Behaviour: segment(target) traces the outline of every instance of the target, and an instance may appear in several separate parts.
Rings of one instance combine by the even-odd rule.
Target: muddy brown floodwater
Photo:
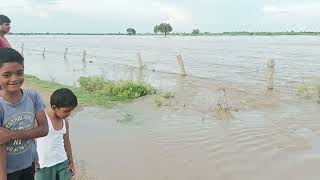
[[[162,180],[249,180],[290,179],[299,180],[303,179],[314,180],[320,176],[320,171],[317,170],[320,164],[320,122],[318,118],[320,114],[320,106],[311,100],[298,99],[294,94],[286,93],[276,90],[272,93],[267,93],[262,89],[258,90],[251,86],[240,87],[191,78],[178,78],[175,82],[175,97],[170,100],[164,100],[162,108],[154,105],[155,96],[150,96],[126,105],[122,105],[109,109],[88,107],[77,113],[71,120],[73,146],[77,159],[83,160],[92,179],[124,179],[139,180],[143,179]],[[221,91],[225,87],[228,105],[238,110],[231,112],[231,117],[227,119],[220,118],[212,109],[221,99]]]

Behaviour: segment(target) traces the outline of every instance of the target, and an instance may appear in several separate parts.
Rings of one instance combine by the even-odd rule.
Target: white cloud
[[[271,5],[267,6],[264,6],[262,10],[262,11],[266,13],[277,14],[285,14],[289,12],[287,9],[283,9],[275,6],[270,6]]]
[[[283,2],[278,1],[274,1],[274,3],[270,5],[266,5],[262,8],[262,12],[269,14],[275,14],[273,15],[282,14],[288,14],[291,16],[298,16],[301,18],[305,18],[313,16],[320,16],[320,10],[319,12],[320,6],[320,2],[311,0],[307,1],[297,1],[287,2],[281,1]]]
[[[33,0],[22,0],[8,1],[0,0],[1,7],[1,11],[0,13],[7,14],[12,17],[17,16],[31,16],[43,18],[47,18],[51,15],[49,14],[56,12],[55,10],[57,10],[57,6],[55,4],[49,3],[37,3]]]
[[[165,3],[161,3],[156,1],[144,0],[137,0],[133,1],[125,0],[110,1],[92,0],[91,1],[85,0],[66,0],[60,4],[59,10],[68,13],[75,14],[79,16],[101,17],[110,18],[118,17],[131,18],[158,19],[159,20],[177,22],[182,21],[184,22],[188,20],[188,15],[178,8]]]
[[[262,27],[262,30],[268,28],[272,29],[274,31],[284,31],[288,30],[303,31],[320,31],[320,25],[315,19],[320,17],[320,2],[312,0],[299,1],[295,0],[291,1],[284,0],[280,1],[275,1],[269,5],[264,6],[261,10],[262,14],[258,21],[260,27]]]

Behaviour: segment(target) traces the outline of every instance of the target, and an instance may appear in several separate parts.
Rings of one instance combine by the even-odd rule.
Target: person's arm
[[[2,106],[0,103],[0,145],[6,144],[6,143],[10,141],[13,134],[12,133],[12,132],[7,129],[3,127],[4,115],[4,111]]]
[[[35,127],[29,130],[17,131],[11,131],[13,132],[12,135],[11,140],[18,139],[35,139],[37,138],[46,136],[48,133],[48,126],[47,119],[46,115],[44,111],[41,111],[36,113],[36,122],[38,126]]]
[[[13,136],[14,136],[14,132],[7,129],[3,127],[0,127],[0,145],[3,145],[12,140]]]
[[[47,118],[44,111],[40,112],[37,112],[36,115],[36,121],[38,125],[38,126],[33,128],[29,130],[24,130],[14,131],[1,127],[0,128],[0,145],[3,144],[4,144],[12,140],[19,139],[37,139],[35,138],[46,136],[48,133],[48,129]]]
[[[7,180],[7,176],[6,161],[6,145],[4,144],[2,145],[0,145],[0,180]]]
[[[43,101],[39,93],[35,92],[36,91],[32,91],[28,93],[32,99],[35,111],[35,117],[37,125],[33,128],[29,130],[19,131],[15,131],[12,138],[13,140],[16,139],[34,139],[45,136],[48,134],[48,124],[46,115],[44,111],[45,106]]]
[[[69,170],[71,170],[72,174],[73,177],[75,174],[75,169],[73,159],[72,148],[69,136],[69,124],[68,120],[65,120],[66,128],[66,134],[64,136],[64,145],[67,155],[69,162]]]

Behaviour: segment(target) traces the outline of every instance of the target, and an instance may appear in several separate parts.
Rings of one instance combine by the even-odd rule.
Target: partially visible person
[[[0,48],[11,48],[11,46],[7,39],[5,37],[6,34],[10,32],[11,27],[10,22],[11,24],[11,20],[8,17],[4,15],[0,15]]]

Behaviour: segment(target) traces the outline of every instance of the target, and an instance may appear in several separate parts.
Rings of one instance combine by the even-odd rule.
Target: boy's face
[[[11,27],[10,23],[2,23],[0,26],[0,32],[5,33],[9,33],[11,28]]]
[[[54,106],[53,109],[57,117],[62,118],[60,119],[65,119],[70,116],[71,112],[76,108],[72,107],[63,107],[57,108],[59,107]]]
[[[24,67],[23,65],[16,62],[10,62],[8,63],[4,63],[0,69],[0,84],[3,90],[9,92],[13,92],[20,91],[20,89],[24,81]]]

